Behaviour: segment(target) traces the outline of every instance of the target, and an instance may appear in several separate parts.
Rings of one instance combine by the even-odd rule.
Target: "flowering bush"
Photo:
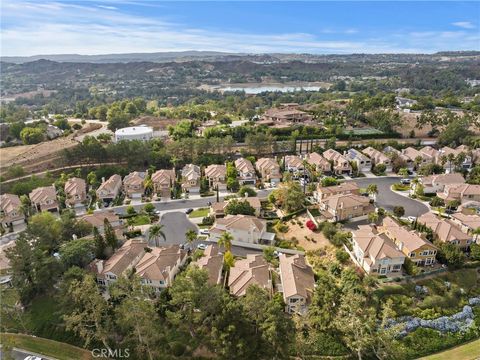
[[[312,220],[308,220],[306,223],[306,225],[311,231],[315,231],[317,228],[317,227],[313,221]]]

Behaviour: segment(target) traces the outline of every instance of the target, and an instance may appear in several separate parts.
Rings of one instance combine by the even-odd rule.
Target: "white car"
[[[197,247],[197,249],[201,250],[205,250],[207,246],[204,244],[198,244]]]
[[[201,235],[209,235],[209,230],[207,229],[201,229],[200,232]]]
[[[42,360],[42,358],[32,355],[30,355],[24,358],[26,359],[23,360]]]
[[[412,223],[416,221],[416,217],[412,216],[408,216],[407,219],[408,221],[412,222]]]

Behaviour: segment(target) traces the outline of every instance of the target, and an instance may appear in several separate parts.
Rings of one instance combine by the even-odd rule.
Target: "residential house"
[[[12,194],[4,194],[0,196],[0,219],[2,227],[8,227],[23,224],[25,221],[25,216],[23,212],[20,198],[16,195]]]
[[[264,258],[262,254],[247,254],[246,259],[238,260],[235,263],[234,267],[230,268],[228,283],[228,286],[231,294],[238,297],[245,295],[249,286],[256,285],[265,290],[270,294],[272,291],[272,283],[269,265]]]
[[[412,167],[425,165],[426,164],[430,162],[433,162],[432,158],[428,155],[412,147],[406,147],[408,148],[402,150],[402,154],[408,159],[407,163],[407,167],[412,166]]]
[[[238,180],[241,185],[255,185],[256,181],[256,174],[255,169],[252,164],[250,160],[244,158],[240,158],[234,161],[234,163],[238,174]]]
[[[355,149],[351,148],[345,154],[348,160],[356,164],[357,168],[359,172],[367,172],[371,171],[372,167],[372,162],[369,157],[363,154],[359,151]]]
[[[451,215],[451,221],[455,223],[464,233],[471,234],[476,230],[480,228],[480,215],[476,214],[466,214],[461,212],[457,212]],[[478,235],[475,235],[474,238],[478,239]]]
[[[192,164],[188,164],[181,170],[182,182],[182,187],[183,191],[187,191],[190,193],[199,193],[200,189],[201,173],[200,167],[196,165]]]
[[[295,155],[286,155],[284,159],[284,167],[286,171],[293,172],[303,172],[304,170],[304,164],[301,158]]]
[[[222,191],[226,190],[226,165],[221,165],[214,164],[208,166],[205,170],[205,176],[208,180],[210,189],[216,189],[218,186],[218,190]]]
[[[368,197],[352,194],[337,194],[326,198],[325,200],[321,200],[319,206],[323,216],[327,218],[330,221],[341,221],[355,219],[366,218],[370,212],[375,211],[375,208]]]
[[[89,267],[96,275],[98,283],[102,285],[107,286],[117,281],[119,277],[126,274],[128,270],[135,268],[135,272],[140,277],[143,284],[153,287],[156,292],[171,285],[174,278],[180,268],[185,262],[187,258],[187,253],[177,245],[173,245],[165,247],[160,247],[148,248],[148,242],[138,239],[130,239],[107,260],[101,260],[97,259],[92,262]]]
[[[457,208],[457,211],[467,215],[480,214],[480,202],[478,201],[467,201],[463,203]]]
[[[391,172],[392,170],[392,164],[391,160],[388,156],[376,149],[372,147],[368,147],[363,150],[363,153],[370,157],[370,158],[372,162],[373,166],[381,165],[385,165],[386,169],[386,172]]]
[[[124,177],[123,182],[124,191],[126,195],[130,198],[135,199],[141,198],[144,194],[144,181],[146,176],[145,172],[134,171]]]
[[[324,200],[332,196],[341,194],[344,195],[349,194],[353,194],[360,195],[360,189],[357,184],[358,183],[352,182],[344,182],[338,185],[325,187],[320,184],[317,187],[316,191],[314,192],[314,196],[317,202]]]
[[[437,196],[443,199],[446,203],[450,201],[457,200],[461,203],[471,201],[475,201],[480,202],[480,185],[464,184],[450,184],[445,186],[443,192],[438,192]]]
[[[367,274],[373,274],[386,275],[392,273],[400,272],[403,264],[405,260],[405,256],[386,235],[378,232],[375,226],[367,225],[361,225],[358,230],[352,232],[352,244],[353,248],[350,254],[354,261],[362,267]]]
[[[218,285],[222,283],[222,272],[224,260],[223,254],[219,252],[219,248],[216,244],[212,244],[207,246],[204,252],[202,257],[197,260],[192,262],[192,264],[198,267],[207,271],[208,275],[208,283],[211,285]]]
[[[122,235],[123,229],[123,222],[116,213],[112,210],[103,210],[105,211],[100,211],[89,214],[84,215],[79,219],[86,222],[92,226],[97,228],[100,234],[104,235],[104,224],[106,219],[109,222],[114,230],[118,235]]]
[[[267,222],[254,216],[244,215],[227,215],[226,217],[217,219],[214,225],[210,231],[210,241],[218,241],[224,232],[229,232],[233,237],[235,241],[246,243],[259,244],[261,243],[272,244],[276,235],[267,231]]]
[[[281,104],[280,107],[268,109],[264,114],[260,123],[268,125],[274,125],[279,124],[290,125],[295,123],[299,123],[311,121],[313,117],[309,114],[305,112],[298,109],[299,105],[295,103],[289,103],[287,104]]]
[[[281,181],[282,177],[279,164],[275,159],[271,158],[261,158],[257,160],[255,165],[257,170],[261,175],[262,181],[265,183],[272,183],[277,184]]]
[[[418,217],[417,222],[423,224],[427,227],[432,230],[437,239],[444,243],[451,243],[465,250],[469,246],[472,241],[472,236],[462,231],[460,227],[452,221],[448,219],[437,217],[434,213],[428,212]]]
[[[327,149],[323,154],[323,157],[329,161],[333,163],[333,172],[338,175],[345,174],[350,175],[352,172],[352,168],[347,158],[335,150],[331,149]]]
[[[437,160],[437,164],[442,165],[447,173],[454,171],[457,166],[456,163],[456,159],[458,155],[463,153],[466,156],[461,165],[461,168],[467,170],[471,168],[473,163],[472,157],[469,153],[468,148],[459,147],[455,149],[445,146],[439,150],[439,152]],[[453,157],[452,161],[448,160]]]
[[[422,155],[423,156],[424,156],[427,161],[431,163],[437,163],[440,154],[439,151],[434,148],[430,146],[425,146],[419,150]]]
[[[384,217],[381,228],[381,232],[385,234],[388,238],[394,242],[398,249],[417,265],[430,265],[436,262],[437,247],[427,240],[422,237],[417,231],[409,230],[402,226],[390,217]]]
[[[422,185],[424,194],[434,194],[438,192],[443,192],[446,185],[455,184],[461,184],[465,183],[465,180],[461,174],[457,173],[452,173],[448,174],[444,174],[432,175],[420,178],[418,184],[413,184],[413,190],[416,190],[417,186]]]
[[[304,159],[308,162],[307,163],[314,167],[316,171],[322,174],[327,174],[331,173],[332,169],[330,162],[321,155],[315,152],[313,152],[306,155]]]
[[[87,199],[87,189],[85,179],[74,177],[67,180],[64,187],[64,191],[66,196],[65,204],[69,207],[82,207]]]
[[[104,201],[111,201],[116,198],[119,194],[121,190],[122,186],[122,179],[120,175],[114,174],[107,180],[103,179],[101,184],[96,191],[97,199]]]
[[[154,193],[161,197],[165,197],[170,198],[171,194],[171,189],[175,182],[176,175],[174,169],[161,169],[152,174],[151,178],[153,185]]]
[[[38,211],[42,211],[59,212],[59,204],[56,195],[56,190],[54,185],[50,185],[52,186],[41,187],[34,189],[29,195],[30,200],[33,207]]]
[[[286,311],[290,314],[296,314],[303,315],[307,312],[308,306],[311,302],[314,290],[315,284],[314,274],[312,269],[307,263],[304,255],[298,254],[288,257],[284,254],[279,255],[279,269],[281,285],[282,285],[283,298],[286,305]]]
[[[233,199],[229,199],[231,200],[213,203],[210,207],[210,215],[216,218],[221,218],[225,216],[225,209],[227,206]],[[243,198],[235,199],[241,202],[246,201],[254,208],[256,217],[260,216],[261,212],[261,203],[260,198],[256,197],[245,197]]]
[[[395,96],[396,109],[399,110],[409,110],[405,112],[409,112],[410,108],[414,105],[417,104],[417,100],[407,98],[398,96],[396,98]]]
[[[402,161],[405,163],[405,167],[410,171],[414,169],[415,163],[412,159],[395,148],[391,146],[388,146],[383,149],[384,153],[388,155],[392,160],[396,157],[397,157]],[[393,167],[393,163],[392,161],[392,165]]]

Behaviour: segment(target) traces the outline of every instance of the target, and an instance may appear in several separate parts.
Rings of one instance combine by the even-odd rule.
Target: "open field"
[[[67,344],[51,340],[23,334],[1,333],[0,336],[0,343],[5,346],[6,345],[40,354],[62,360],[83,360],[92,359],[92,355],[89,351]]]
[[[475,360],[480,359],[480,339],[476,340],[453,348],[442,352],[421,358],[420,360]]]
[[[298,245],[306,250],[313,250],[318,249],[325,246],[331,245],[329,241],[324,236],[321,232],[313,232],[307,228],[305,224],[309,218],[307,216],[301,215],[292,220],[288,221],[287,224],[289,228],[287,232],[283,234],[278,232],[277,235],[280,239],[290,240],[294,238],[298,239]],[[303,228],[297,223],[300,222],[303,226]],[[305,239],[306,236],[309,240]]]

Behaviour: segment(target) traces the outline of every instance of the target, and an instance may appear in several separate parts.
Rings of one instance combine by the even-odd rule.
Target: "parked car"
[[[192,213],[194,210],[195,209],[190,208],[186,210],[185,213],[188,214]]]
[[[416,221],[416,217],[412,216],[408,216],[407,219],[408,221],[412,222],[412,223]]]
[[[162,212],[159,210],[155,210],[155,214],[158,215]]]
[[[407,178],[404,178],[400,180],[400,183],[404,185],[409,185],[411,184],[411,180]]]
[[[206,249],[206,245],[204,244],[198,244],[197,247],[197,249],[201,250],[205,250]]]
[[[201,229],[200,232],[201,235],[209,235],[209,230],[207,229]]]

